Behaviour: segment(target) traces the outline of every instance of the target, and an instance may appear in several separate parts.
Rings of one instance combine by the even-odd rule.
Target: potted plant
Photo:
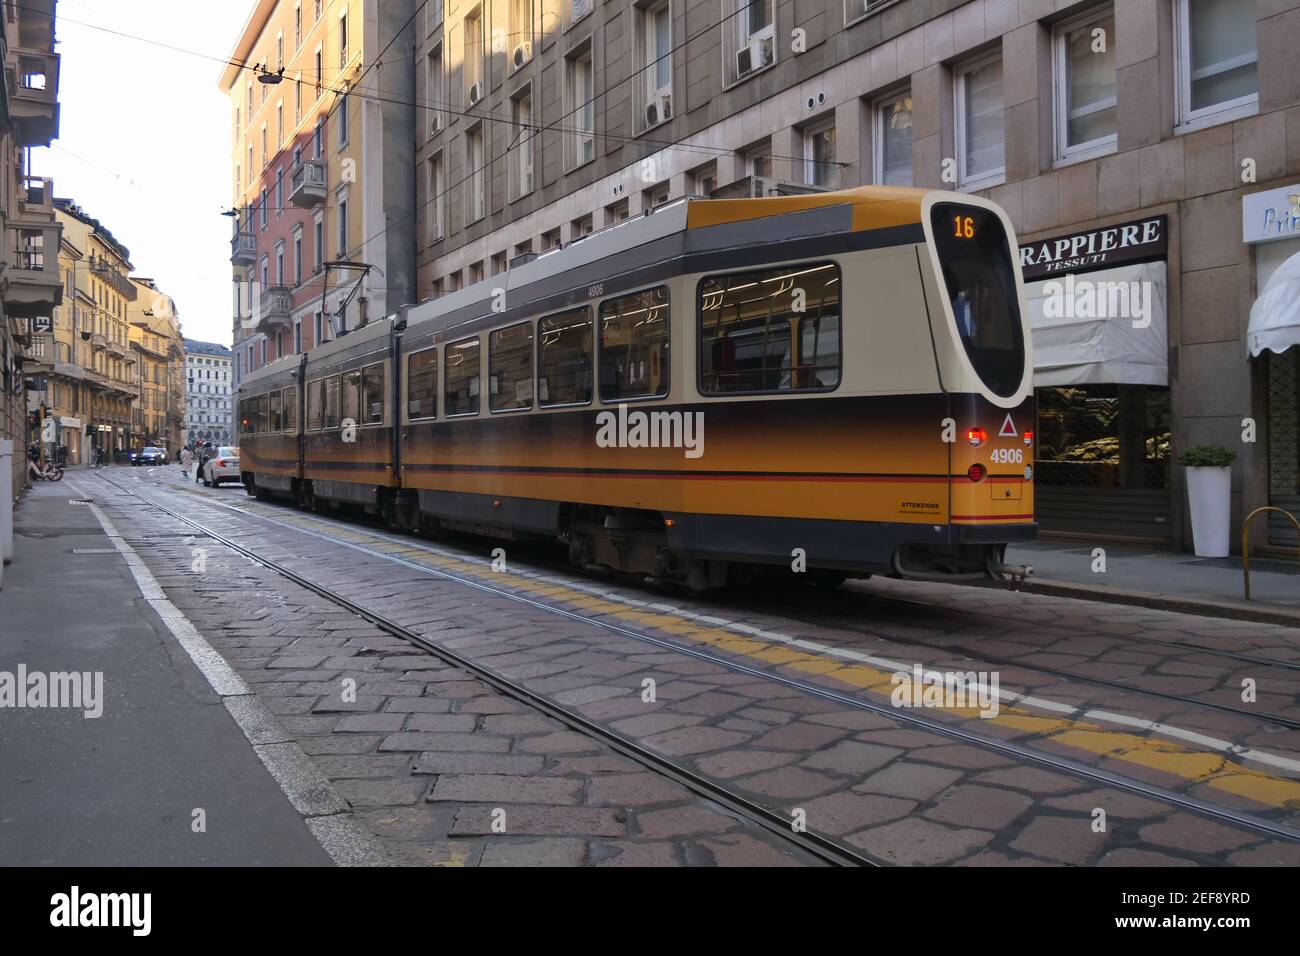
[[[1225,557],[1229,555],[1231,466],[1236,454],[1219,446],[1199,445],[1187,449],[1179,458],[1186,470],[1188,493],[1192,523],[1195,554],[1200,557]]]

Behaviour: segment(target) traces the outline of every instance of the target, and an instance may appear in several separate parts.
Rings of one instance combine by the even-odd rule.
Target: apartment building
[[[59,272],[60,226],[54,216],[50,180],[35,176],[28,164],[29,148],[48,145],[59,135],[59,54],[54,51],[55,0],[5,0],[0,7],[0,44],[6,80],[0,95],[0,206],[4,211],[3,224],[4,240],[0,247],[0,439],[14,442],[13,485],[16,494],[26,484],[25,448],[35,437],[27,423],[27,387],[45,386],[53,345],[49,334],[55,309],[62,304],[63,288]],[[45,358],[32,351],[40,337]]]
[[[235,376],[343,333],[414,300],[414,233],[408,214],[412,188],[414,107],[410,101],[414,57],[413,0],[257,0],[219,83],[230,102],[232,137],[232,260],[236,280],[233,305]]]
[[[186,411],[183,377],[184,351],[179,318],[174,300],[159,289],[155,280],[145,277],[130,277],[138,295],[128,308],[130,343],[135,356],[139,396],[132,408],[133,420],[132,450],[138,450],[146,445],[166,448],[171,455],[177,453],[182,445]]]
[[[419,299],[434,297],[500,273],[515,257],[568,243],[682,195],[736,196],[878,184],[954,189],[988,195],[1006,208],[1020,233],[1037,345],[1039,518],[1045,530],[1189,546],[1179,450],[1207,442],[1234,450],[1233,519],[1262,504],[1300,508],[1296,334],[1284,316],[1256,320],[1285,330],[1249,357],[1245,333],[1253,305],[1274,275],[1295,280],[1300,239],[1300,3],[1289,0],[786,0],[436,0],[426,5],[418,43],[417,258]],[[1053,316],[1048,298],[1067,280],[1134,289],[1143,317]],[[1270,531],[1279,546],[1294,540],[1280,521]]]
[[[227,445],[238,438],[234,425],[233,397],[234,385],[233,352],[221,344],[201,342],[185,339],[184,344],[186,384],[186,415],[185,424],[187,443],[200,440]]]

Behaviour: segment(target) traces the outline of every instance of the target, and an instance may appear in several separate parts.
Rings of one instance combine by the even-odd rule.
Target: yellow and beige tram
[[[767,564],[805,567],[821,580],[880,572],[909,577],[997,574],[1006,543],[1034,538],[1032,354],[1013,230],[1004,212],[987,200],[947,192],[865,187],[805,196],[731,200],[683,199],[559,249],[517,262],[506,272],[256,371],[240,385],[242,467],[249,494],[288,497],[307,507],[359,505],[401,527],[562,541],[574,563],[632,572],[705,589]]]

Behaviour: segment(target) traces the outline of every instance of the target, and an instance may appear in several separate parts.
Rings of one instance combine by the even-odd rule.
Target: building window
[[[440,152],[428,160],[428,182],[429,196],[428,207],[431,211],[430,222],[430,242],[437,242],[444,238],[445,233],[444,218],[445,186],[443,172],[442,154]]]
[[[577,167],[595,159],[595,137],[593,71],[592,55],[589,49],[566,59],[569,119],[573,130],[570,137],[570,167]]]
[[[284,210],[284,192],[283,188],[284,182],[284,167],[282,166],[277,169],[276,178],[276,192],[275,197],[277,217],[282,215]]]
[[[431,348],[408,355],[407,382],[408,418],[412,420],[434,418],[436,414],[436,403],[438,376],[438,352],[436,348]]]
[[[804,155],[804,177],[807,184],[826,189],[834,189],[838,184],[838,176],[839,168],[835,159],[835,128],[832,123],[808,128],[803,135]]]
[[[629,203],[627,198],[605,207],[604,225],[607,226],[613,225],[626,220],[629,218]]]
[[[268,218],[269,196],[267,188],[264,187],[261,191],[260,198],[260,226],[264,231],[268,224]]]
[[[346,67],[349,61],[349,47],[348,18],[345,10],[340,16],[339,21],[339,69],[342,70]]]
[[[642,191],[642,206],[643,210],[653,209],[668,203],[671,193],[670,184],[666,182]]]
[[[465,142],[466,182],[467,189],[466,198],[466,214],[469,224],[484,219],[486,207],[486,175],[484,167],[484,129],[480,126],[466,132]]]
[[[747,176],[770,178],[773,172],[773,165],[770,142],[766,141],[764,143],[754,146],[747,150],[744,155]]]
[[[426,63],[426,85],[429,108],[429,129],[427,134],[431,137],[442,130],[443,124],[443,114],[439,107],[444,101],[444,77],[442,48],[440,44],[429,53]]]
[[[672,93],[672,31],[671,8],[668,0],[661,0],[647,6],[635,8],[637,35],[634,51],[642,78],[639,90],[642,113],[640,120],[642,128],[649,128],[668,121],[673,116]]]
[[[296,51],[300,47],[302,40],[302,13],[300,4],[296,4],[294,10],[294,47]]]
[[[1178,82],[1178,121],[1180,127],[1204,126],[1256,113],[1258,105],[1258,61],[1256,3],[1252,0],[1175,0],[1176,57]]]
[[[428,0],[426,8],[426,33],[430,34],[442,24],[443,20],[443,0]]]
[[[302,90],[302,81],[300,79],[295,81],[295,117],[294,121],[296,126],[301,122],[302,116],[302,107],[303,103]]]
[[[716,163],[710,163],[691,172],[691,195],[707,197],[717,188],[717,174]]]
[[[342,195],[337,201],[338,227],[337,241],[338,254],[339,259],[345,259],[348,249],[348,199]]]
[[[542,252],[560,248],[562,244],[561,232],[558,227],[545,233],[541,237],[541,242]]]
[[[338,112],[338,121],[337,125],[338,133],[338,148],[341,149],[347,145],[349,133],[349,120],[348,111],[349,99],[346,94],[340,98]]]
[[[509,33],[508,48],[510,52],[510,70],[519,69],[532,59],[532,43],[533,15],[532,0],[509,0]]]
[[[323,268],[324,259],[325,255],[324,244],[325,229],[323,217],[318,215],[314,222],[314,241],[315,271],[318,272]]]
[[[1108,6],[1060,25],[1053,32],[1056,100],[1056,159],[1063,160],[1082,158],[1113,150],[1117,142],[1116,103],[1115,19],[1113,9]]]
[[[512,109],[516,141],[512,151],[514,199],[530,194],[534,187],[534,145],[532,125],[533,117],[531,91],[528,90],[515,97],[512,103]]]
[[[592,214],[588,214],[573,221],[570,226],[570,242],[572,242],[592,234],[594,230],[594,218]]]
[[[911,90],[880,99],[874,107],[875,143],[875,183],[882,185],[910,187],[914,185],[912,149],[913,139],[912,104]]]
[[[764,69],[776,62],[777,48],[775,43],[774,0],[724,0],[724,14],[735,27],[724,29],[725,76],[729,82],[737,82]]]
[[[301,229],[299,228],[294,231],[294,269],[295,285],[301,285],[303,278],[303,235]]]
[[[276,48],[277,70],[283,71],[285,66],[284,41],[282,33],[277,33],[276,38]]]
[[[315,52],[315,91],[318,99],[323,91],[323,67],[324,59],[323,48],[318,46]]]
[[[295,320],[294,325],[294,353],[299,354],[303,351],[302,330],[302,325],[301,320]]]
[[[465,60],[463,73],[466,102],[469,106],[477,105],[484,96],[483,79],[484,56],[483,29],[483,18],[481,8],[476,8],[465,16],[463,24]]]
[[[324,117],[318,119],[315,125],[313,136],[313,157],[318,160],[323,158],[324,140]]]
[[[997,184],[1005,175],[1004,130],[1003,63],[999,55],[970,62],[956,69],[956,111],[959,164],[959,183],[962,188],[978,189]]]
[[[269,167],[270,158],[271,154],[269,148],[269,133],[267,125],[263,124],[261,131],[261,143],[263,163],[263,169]]]

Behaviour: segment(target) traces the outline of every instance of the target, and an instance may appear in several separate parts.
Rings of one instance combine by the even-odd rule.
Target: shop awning
[[[1300,253],[1288,258],[1276,271],[1252,307],[1247,335],[1248,354],[1256,357],[1269,350],[1279,354],[1300,343]]]
[[[1168,385],[1167,283],[1165,262],[1159,261],[1099,270],[1076,275],[1062,275],[1025,285],[1034,349],[1034,386],[1042,387],[1090,384]]]

